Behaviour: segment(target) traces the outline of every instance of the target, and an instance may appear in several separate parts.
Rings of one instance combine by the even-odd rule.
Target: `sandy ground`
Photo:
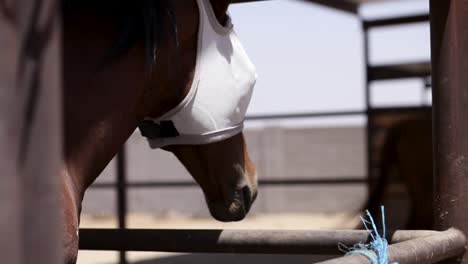
[[[331,229],[353,229],[359,222],[357,214],[349,213],[337,213],[335,214],[292,214],[270,215],[257,215],[251,216],[241,222],[231,223],[223,223],[207,218],[194,218],[186,216],[178,215],[167,216],[162,218],[148,215],[130,215],[127,219],[129,228],[157,228],[180,229],[302,229],[306,230]],[[221,263],[225,264],[236,263],[286,263],[290,264],[309,263],[318,259],[317,257],[305,256],[279,256],[255,255],[209,254],[177,254],[154,252],[128,252],[128,258],[131,263],[149,264],[152,263],[157,264],[202,263],[206,264],[215,263]],[[79,255],[78,264],[106,264],[117,263],[118,256],[116,252],[80,251]],[[83,215],[81,222],[81,227],[106,228],[115,228],[117,225],[115,218],[100,216],[95,216]]]

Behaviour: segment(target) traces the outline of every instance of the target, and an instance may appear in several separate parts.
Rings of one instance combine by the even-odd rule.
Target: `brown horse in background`
[[[137,1],[121,0],[63,0],[63,68],[65,143],[63,169],[61,173],[64,207],[64,238],[66,263],[75,263],[78,249],[78,232],[81,203],[86,190],[116,154],[145,117],[158,117],[178,105],[187,94],[191,86],[196,62],[199,18],[198,6],[196,0],[141,0]],[[238,221],[245,217],[256,196],[257,190],[256,172],[247,151],[243,135],[239,134],[221,142],[205,145],[188,145],[170,146],[163,149],[174,153],[200,185],[204,193],[212,216],[221,221]],[[224,25],[229,0],[210,0],[219,24]]]
[[[406,228],[413,230],[428,230],[433,229],[433,188],[432,171],[433,167],[432,158],[432,123],[430,118],[412,118],[400,122],[389,128],[382,148],[380,168],[376,186],[368,199],[367,206],[372,215],[376,216],[380,215],[380,206],[383,202],[392,172],[396,172],[406,188],[408,195],[410,210]]]

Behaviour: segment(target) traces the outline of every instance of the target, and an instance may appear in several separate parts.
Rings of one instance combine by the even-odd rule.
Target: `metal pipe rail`
[[[245,117],[246,121],[262,121],[274,119],[288,119],[311,118],[315,118],[336,117],[357,116],[366,114],[366,110],[361,110],[351,110],[335,111],[313,112],[301,113],[279,114],[265,114],[249,115]]]
[[[389,246],[388,249],[389,263],[396,262],[400,264],[429,264],[436,263],[443,260],[447,260],[455,257],[463,253],[466,239],[464,233],[458,230],[451,228],[451,229],[428,236],[405,241]],[[371,261],[363,255],[351,255],[322,262],[319,264],[371,264]]]
[[[352,246],[360,242],[369,242],[370,238],[368,232],[364,230],[343,230],[321,231],[288,230],[283,231],[273,230],[172,230],[156,229],[152,230],[144,229],[80,229],[80,249],[85,250],[136,251],[156,251],[188,253],[242,253],[265,254],[299,254],[340,255],[344,254],[339,250],[338,245]],[[450,239],[456,241],[455,246],[464,245],[464,237],[461,232],[453,230],[443,232],[431,231],[398,231],[389,233],[391,243],[399,243],[405,241],[413,241],[412,239],[428,239],[430,246],[434,239],[444,241]],[[448,248],[441,243],[439,248]],[[449,244],[451,250],[452,243]]]
[[[308,185],[333,185],[337,184],[356,185],[363,184],[367,182],[363,177],[353,176],[353,177],[333,179],[320,178],[318,179],[303,179],[299,178],[295,179],[273,179],[259,180],[259,187],[270,186],[278,186],[282,187],[285,185],[292,186],[297,185],[301,186]],[[129,182],[124,185],[128,188],[165,188],[169,187],[186,188],[199,187],[198,183],[194,181],[139,181],[135,182]],[[90,187],[97,189],[116,188],[118,185],[118,183],[108,182],[99,182],[94,184]]]
[[[397,17],[381,19],[371,20],[364,20],[363,23],[364,28],[367,29],[378,27],[382,27],[393,26],[412,23],[420,23],[429,22],[429,14],[420,14],[416,15],[413,15]]]
[[[246,116],[245,121],[262,121],[280,119],[296,119],[315,118],[338,117],[348,117],[350,116],[355,117],[364,116],[368,114],[400,113],[411,111],[426,111],[432,108],[429,106],[399,106],[395,107],[374,107],[367,110],[354,110],[336,111],[314,112],[299,113],[281,114],[266,114],[250,115]],[[406,65],[411,67],[405,70],[406,78],[410,74],[415,74],[408,71],[414,71],[413,67],[419,67],[423,68],[427,66],[422,63],[418,64],[410,64]],[[395,72],[388,73],[384,69],[384,72],[380,71],[378,65],[377,70],[380,72],[376,73],[379,75],[384,74],[393,74],[392,78],[395,78]],[[425,69],[427,73],[423,74],[420,74],[420,76],[426,76],[430,70]],[[406,67],[404,65],[401,67]]]

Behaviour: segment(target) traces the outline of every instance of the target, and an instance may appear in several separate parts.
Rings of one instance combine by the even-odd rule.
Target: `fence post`
[[[0,209],[0,246],[2,257],[2,263],[46,263],[57,264],[62,263],[61,258],[62,247],[60,217],[60,198],[58,194],[58,175],[61,158],[61,106],[59,44],[59,9],[57,0],[0,0]]]
[[[127,179],[126,156],[126,149],[124,144],[119,152],[116,157],[117,165],[117,207],[118,229],[126,229],[127,203]],[[119,251],[119,264],[127,264],[127,256],[126,251]]]
[[[468,0],[430,0],[431,18],[432,63],[433,75],[433,115],[435,194],[434,198],[436,227],[440,230],[446,229],[453,226],[463,231],[466,236],[468,229],[467,207],[468,173],[468,32],[467,28],[468,22]],[[449,263],[468,263],[468,254],[463,255]]]

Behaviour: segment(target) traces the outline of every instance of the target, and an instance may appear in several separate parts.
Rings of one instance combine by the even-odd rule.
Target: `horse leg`
[[[378,223],[380,218],[381,212],[381,206],[383,203],[386,191],[387,191],[391,175],[392,169],[395,164],[395,149],[398,142],[398,137],[396,131],[390,130],[387,135],[384,142],[380,153],[381,157],[380,165],[377,177],[374,188],[371,190],[364,208],[364,210],[368,210]],[[362,230],[364,226],[361,224],[357,227]]]
[[[430,171],[427,173],[423,173],[419,172],[419,175],[417,172],[409,176],[413,178],[411,184],[408,184],[411,207],[410,209],[411,211],[408,221],[408,229],[417,230],[423,229],[425,230],[429,230],[433,229],[433,225],[434,223],[432,213],[433,213],[432,202],[432,181],[427,179],[430,179],[432,175],[431,175]]]

